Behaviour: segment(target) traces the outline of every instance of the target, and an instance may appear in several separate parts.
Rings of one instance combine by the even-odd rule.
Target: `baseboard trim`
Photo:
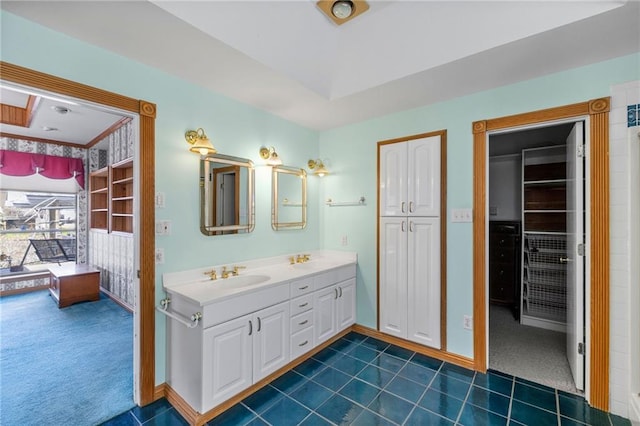
[[[166,396],[167,391],[167,387],[168,387],[166,383],[162,383],[154,388],[153,399],[153,401],[156,401]]]
[[[119,297],[113,293],[107,290],[102,287],[100,287],[100,291],[115,302],[116,303],[131,313],[133,313],[133,308]]]
[[[444,361],[472,370],[475,370],[475,364],[473,359],[441,350],[431,348],[403,339],[380,332],[380,331],[356,324],[352,327],[353,331],[381,340],[415,352],[435,358]]]

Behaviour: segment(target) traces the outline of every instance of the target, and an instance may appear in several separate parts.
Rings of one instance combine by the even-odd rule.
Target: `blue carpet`
[[[59,310],[47,290],[31,293],[0,298],[0,425],[96,425],[134,407],[133,396],[133,320],[132,314],[101,294],[101,300],[77,304]]]

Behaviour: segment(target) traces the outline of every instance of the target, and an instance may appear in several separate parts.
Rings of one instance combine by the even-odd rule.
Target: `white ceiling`
[[[322,130],[344,125],[640,51],[640,8],[636,1],[409,1],[372,1],[370,10],[342,26],[335,25],[309,0],[271,1],[137,1],[115,2],[89,1],[4,1],[0,3],[4,10],[135,60],[310,128]]]

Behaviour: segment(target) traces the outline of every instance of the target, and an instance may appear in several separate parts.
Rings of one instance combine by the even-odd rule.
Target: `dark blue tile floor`
[[[499,425],[606,426],[631,425],[628,420],[589,407],[581,397],[497,372],[482,374],[403,349],[357,333],[350,333],[209,422],[210,426],[272,425],[277,426],[300,425],[455,425],[470,426]],[[103,424],[110,426],[164,425],[168,426],[188,424],[166,400],[162,399],[146,407],[137,407]]]

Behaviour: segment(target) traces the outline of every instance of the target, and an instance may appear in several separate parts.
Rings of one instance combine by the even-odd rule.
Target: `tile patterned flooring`
[[[589,407],[581,397],[497,372],[481,374],[404,349],[357,333],[351,332],[298,366],[275,380],[209,422],[209,426],[228,425],[269,425],[278,426],[301,425],[495,425],[578,426],[582,425],[605,426],[631,425],[628,420]],[[163,398],[146,407],[137,407],[103,424],[110,426],[166,425],[186,425],[185,419]]]

